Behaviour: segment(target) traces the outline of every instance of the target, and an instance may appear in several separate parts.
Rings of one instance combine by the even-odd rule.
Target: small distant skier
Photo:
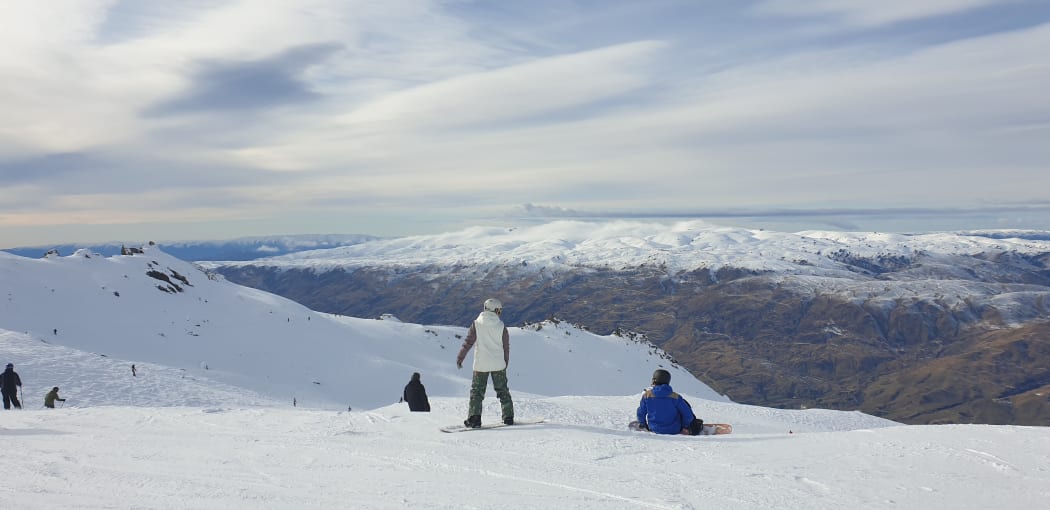
[[[637,421],[630,424],[631,428],[650,431],[659,434],[671,434],[698,435],[702,432],[703,424],[702,420],[697,419],[689,403],[680,395],[673,391],[670,385],[671,375],[667,370],[657,369],[652,376],[652,386],[643,393],[639,406],[636,412]]]
[[[511,395],[508,388],[507,369],[509,362],[509,332],[500,318],[502,311],[502,304],[498,299],[490,298],[483,303],[483,310],[471,325],[464,342],[457,356],[457,367],[461,369],[468,351],[476,346],[473,365],[473,373],[468,410],[468,418],[464,421],[464,425],[471,428],[479,428],[481,424],[482,404],[487,388],[488,380],[491,375],[496,395],[501,403],[501,411],[503,422],[508,425],[514,425],[514,409]]]
[[[15,372],[13,363],[7,363],[5,370],[0,376],[0,392],[2,395],[4,409],[11,409],[12,403],[15,408],[22,409],[21,403],[17,397],[18,390],[22,385],[19,375]]]
[[[131,367],[131,372],[133,376],[133,377],[137,375],[137,372],[135,364],[132,364]]]
[[[430,412],[431,410],[425,388],[420,379],[421,375],[417,372],[412,374],[410,382],[405,386],[401,402],[407,402],[411,412]]]
[[[293,397],[293,407],[297,407],[297,399]]]
[[[67,400],[58,396],[59,387],[52,387],[52,390],[46,394],[44,401],[44,406],[51,409],[55,408],[55,400],[63,402]]]

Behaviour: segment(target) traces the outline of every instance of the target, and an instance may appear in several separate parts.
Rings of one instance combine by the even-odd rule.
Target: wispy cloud
[[[196,65],[192,75],[189,89],[146,110],[147,115],[173,115],[181,113],[215,112],[262,109],[280,106],[288,106],[315,100],[321,97],[305,81],[303,75],[311,66],[317,65],[340,49],[340,45],[319,43],[291,48],[271,57],[245,61],[205,61]]]
[[[756,13],[800,17],[824,17],[847,24],[871,27],[969,11],[1011,0],[927,0],[921,1],[899,0],[852,0],[848,1],[826,0],[762,0],[754,8]]]
[[[958,208],[915,207],[897,208],[768,208],[706,208],[633,211],[625,209],[593,210],[568,209],[557,206],[525,204],[505,212],[508,218],[526,221],[532,220],[547,221],[554,219],[628,220],[666,220],[701,219],[716,222],[726,221],[756,227],[797,229],[824,228],[843,230],[891,230],[894,224],[898,231],[930,229],[929,225],[939,225],[934,229],[943,230],[966,229],[968,224],[977,221],[992,228],[1030,227],[1033,223],[1042,224],[1050,220],[1050,201],[1033,201]]]
[[[633,92],[653,82],[649,73],[643,71],[647,59],[667,45],[656,41],[642,41],[585,52],[538,59],[526,63],[452,78],[393,93],[366,104],[349,114],[343,121],[352,124],[399,122],[410,128],[427,127],[436,125],[444,127],[468,124],[487,124],[532,117],[555,111],[594,103]]]
[[[833,217],[848,216],[852,217],[875,216],[900,217],[905,216],[937,216],[965,214],[996,214],[1020,212],[1050,212],[1050,202],[1015,203],[964,208],[944,208],[922,207],[896,208],[825,208],[803,209],[773,208],[768,209],[748,208],[699,208],[688,210],[677,210],[673,209],[640,211],[620,210],[611,210],[591,211],[536,204],[523,204],[508,214],[517,217],[561,218],[585,217],[596,218],[693,218],[701,217],[714,218],[761,217]]]

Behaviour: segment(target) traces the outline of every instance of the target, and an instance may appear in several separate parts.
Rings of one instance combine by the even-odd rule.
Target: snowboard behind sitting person
[[[652,381],[652,387],[646,390],[642,397],[636,413],[639,429],[646,430],[660,434],[673,434],[696,435],[702,431],[702,421],[696,418],[690,404],[680,395],[675,392],[669,384],[671,377],[669,372],[661,368],[653,372]]]

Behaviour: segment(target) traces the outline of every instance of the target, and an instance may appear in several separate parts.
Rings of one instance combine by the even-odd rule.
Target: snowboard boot
[[[471,428],[481,428],[481,415],[472,415],[467,418],[464,422],[464,426]]]
[[[513,416],[509,416],[511,417],[505,417],[502,422],[506,425],[512,425],[514,424],[514,420]]]

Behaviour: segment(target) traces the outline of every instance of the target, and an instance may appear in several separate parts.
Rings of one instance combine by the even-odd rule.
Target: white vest
[[[475,354],[473,366],[473,371],[484,372],[491,372],[506,369],[507,365],[504,359],[503,340],[503,333],[505,326],[496,313],[488,311],[483,311],[474,322],[475,331],[477,338],[475,344]]]

